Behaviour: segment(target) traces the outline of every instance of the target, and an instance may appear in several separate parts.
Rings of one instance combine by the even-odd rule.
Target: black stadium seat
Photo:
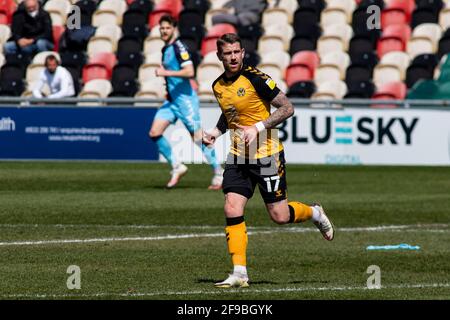
[[[246,51],[244,58],[244,63],[247,65],[256,67],[259,63],[260,63],[261,59],[259,55],[256,51],[254,52],[248,52]]]
[[[207,11],[209,10],[210,6],[210,2],[207,0],[183,0],[183,8],[186,9],[191,9],[199,11],[203,16],[204,16]]]
[[[115,64],[117,65],[113,68],[111,82],[113,88],[113,92],[109,96],[124,96],[131,97],[135,95],[138,90],[138,88],[136,80],[138,73],[137,69],[134,68],[127,65],[119,64]]]
[[[368,81],[372,79],[373,73],[373,69],[368,66],[356,65],[351,65],[347,68],[346,72],[345,81],[348,83],[359,81]]]
[[[264,31],[261,25],[257,24],[249,24],[251,25],[243,26],[238,26],[238,27],[237,31],[240,37],[250,38],[254,38],[258,39],[263,35]]]
[[[0,82],[0,96],[19,96],[23,93],[24,89],[24,83],[22,79],[15,79],[17,80],[11,79],[1,79]]]
[[[75,5],[79,7],[81,12],[83,12],[91,16],[93,15],[97,8],[97,4],[96,1],[90,0],[80,0],[75,3]]]
[[[134,97],[135,95],[138,91],[139,90],[137,82],[135,79],[125,80],[112,83],[113,90],[109,97]]]
[[[433,79],[433,77],[434,71],[430,71],[429,69],[419,66],[412,65],[407,68],[405,84],[406,82],[407,88],[413,87],[416,82],[423,79]]]
[[[120,39],[118,43],[118,47],[117,51],[120,52],[137,52],[142,51],[143,47],[143,41],[137,38],[128,36],[125,36]]]
[[[4,64],[0,70],[0,96],[20,96],[24,90],[24,84],[23,79],[25,75],[25,70],[20,66],[8,64]]]
[[[19,53],[15,54],[9,54],[5,55],[5,65],[12,65],[17,66],[25,70],[31,62],[32,58],[32,56],[27,54],[22,53]]]
[[[180,29],[180,36],[181,38],[185,38],[196,39],[197,43],[197,46],[200,47],[201,43],[201,41],[204,37],[206,33],[205,28],[203,25],[193,25],[188,28]]]
[[[152,1],[148,0],[135,0],[129,5],[128,10],[134,10],[142,12],[147,18],[151,11],[152,12],[154,8],[154,4]]]
[[[148,17],[145,13],[139,10],[135,9],[129,9],[124,13],[123,17],[122,26],[142,26],[147,25]]]
[[[306,36],[311,37],[317,39],[322,35],[322,29],[319,24],[311,24],[305,25],[307,24],[303,25],[302,25],[300,29],[296,30],[295,31],[295,35],[298,36]]]
[[[313,10],[317,13],[320,14],[326,6],[326,1],[324,0],[297,0],[297,2],[300,8],[312,9]]]
[[[118,52],[117,55],[117,64],[124,65],[134,68],[137,71],[142,64],[144,59],[142,53],[140,52]]]
[[[317,46],[317,39],[313,37],[299,36],[295,36],[295,37],[291,39],[289,53],[292,56],[296,53],[300,51],[309,50],[307,51],[312,51],[316,50]]]
[[[356,35],[350,40],[349,47],[349,52],[350,57],[369,52],[371,52],[375,51],[376,47],[372,40],[364,36],[360,36]]]
[[[183,30],[187,28],[189,28],[193,26],[200,26],[204,24],[204,15],[198,11],[194,9],[186,9],[182,11],[181,11],[179,15],[178,22],[179,30]]]
[[[322,29],[318,23],[305,24],[301,24],[297,23],[297,27],[295,30],[295,36],[291,39],[289,52],[292,57],[296,52],[306,50],[316,50],[318,38],[322,35]]]
[[[6,63],[6,64],[1,67],[0,72],[0,79],[5,80],[5,79],[12,80],[20,80],[24,78],[26,69],[25,69],[20,66]]]
[[[444,32],[439,41],[438,51],[438,55],[439,59],[443,56],[449,53],[450,53],[450,28]]]
[[[131,80],[137,78],[137,70],[127,65],[116,64],[113,69],[111,81],[112,83],[119,82],[127,80]]]
[[[199,51],[189,51],[190,56],[192,61],[194,65],[195,73],[197,70],[197,68],[200,63],[201,63],[202,57]]]
[[[385,1],[383,0],[363,0],[359,3],[358,8],[362,8],[366,9],[370,6],[374,5],[378,6],[382,11],[385,7]]]
[[[442,0],[416,0],[416,8],[419,9],[429,9],[435,12],[435,13],[439,13],[442,9],[444,6],[444,4]]]
[[[123,36],[135,37],[136,38],[143,40],[147,37],[149,33],[148,27],[145,23],[145,25],[122,25],[122,30]]]
[[[352,27],[354,31],[354,32],[358,32],[360,30],[367,30],[367,22],[370,16],[367,12],[367,8],[358,8],[353,12],[352,17]]]
[[[188,51],[196,51],[200,50],[201,40],[195,36],[187,35],[183,35],[185,36],[180,36],[179,38],[182,42],[187,47]]]
[[[293,98],[309,98],[315,93],[316,89],[314,82],[310,81],[299,81],[301,82],[296,82],[289,87],[287,94],[288,97]]]
[[[315,10],[306,8],[304,9],[300,8],[296,10],[294,14],[293,27],[296,33],[297,34],[299,30],[303,30],[301,29],[306,25],[315,25],[320,23],[320,13],[317,13]]]
[[[378,59],[377,55],[373,52],[367,52],[365,53],[361,53],[357,55],[351,56],[351,65],[347,68],[345,80],[348,83],[358,82],[365,81],[369,81],[372,79],[374,67],[378,64]]]
[[[367,66],[371,68],[372,70],[378,63],[378,57],[376,53],[374,52],[368,52],[357,55],[351,56],[351,65]]]
[[[355,81],[357,82],[353,82],[347,83],[347,93],[344,97],[344,99],[364,99],[371,98],[375,92],[375,85],[370,81]]]
[[[82,26],[86,26],[91,25],[93,12],[94,13],[95,12],[97,8],[97,4],[95,1],[91,0],[81,0],[77,2],[74,4],[80,8],[81,16],[80,18]]]
[[[439,15],[436,11],[428,9],[424,8],[426,9],[417,9],[413,12],[412,16],[411,27],[414,28],[419,25],[425,23],[438,23]]]
[[[78,95],[79,91],[80,93],[81,84],[80,86],[81,71],[82,69],[76,66],[66,66],[64,67],[68,70],[72,77],[74,85],[75,94]]]
[[[241,37],[243,38],[241,38],[243,49],[244,47],[246,51],[251,52],[256,52],[258,47],[258,40],[254,38]]]
[[[83,52],[72,52],[68,51],[66,52],[60,53],[61,61],[61,65],[65,67],[76,67],[80,69],[80,71],[85,64],[86,64],[87,60],[86,54]]]
[[[437,55],[433,54],[421,54],[414,58],[414,59],[408,68],[406,72],[406,78],[405,82],[408,88],[411,88],[418,80],[425,79],[433,79],[434,71],[436,67],[439,62]]]
[[[425,23],[438,23],[439,18],[439,14],[444,5],[442,0],[416,0],[416,8],[412,15],[411,27],[414,28],[418,25]]]
[[[237,31],[242,40],[243,47],[249,52],[253,52],[257,51],[258,46],[258,42],[260,38],[264,32],[263,28],[260,25],[256,24],[251,24],[253,25],[243,26],[239,26]]]
[[[420,54],[414,58],[411,64],[412,65],[422,66],[423,67],[428,68],[433,71],[438,64],[439,60],[436,54]]]

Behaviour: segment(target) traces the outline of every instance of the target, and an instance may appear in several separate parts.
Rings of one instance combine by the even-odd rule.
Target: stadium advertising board
[[[54,107],[44,108],[38,107],[26,108],[0,108],[0,159],[56,159],[119,160],[158,160],[156,145],[148,138],[148,131],[156,111],[154,108],[110,108],[106,107],[94,108],[74,108]]]
[[[279,135],[285,147],[287,161],[291,163],[344,164],[416,165],[450,165],[450,111],[414,109],[357,109],[353,108],[343,109],[316,109],[296,108],[295,115],[280,126]],[[193,148],[188,136],[178,123],[176,127],[167,132],[169,138],[176,142],[175,149],[176,154],[186,162],[202,162],[201,152]],[[214,127],[220,112],[217,108],[201,108],[201,114],[203,123],[205,128]],[[220,160],[224,160],[229,148],[229,139],[228,135],[217,140],[216,152]]]

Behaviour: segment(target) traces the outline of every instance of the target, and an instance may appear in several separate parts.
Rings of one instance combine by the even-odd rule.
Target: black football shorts
[[[223,178],[223,192],[226,194],[230,192],[236,193],[250,199],[253,195],[256,185],[258,185],[260,193],[265,203],[272,203],[287,199],[287,189],[284,151],[280,152],[268,157],[255,160],[251,160],[242,158],[229,154],[226,163]]]

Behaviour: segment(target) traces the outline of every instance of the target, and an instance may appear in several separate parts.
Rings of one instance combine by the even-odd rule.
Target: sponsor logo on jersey
[[[268,78],[265,82],[268,87],[272,90],[274,89],[276,85],[275,81],[270,78]]]

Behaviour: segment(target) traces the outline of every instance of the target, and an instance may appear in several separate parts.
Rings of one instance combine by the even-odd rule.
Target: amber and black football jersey
[[[282,144],[278,137],[278,130],[274,129],[261,132],[255,148],[246,148],[245,143],[241,138],[241,130],[237,130],[236,124],[244,126],[250,126],[266,119],[270,116],[270,102],[277,96],[280,91],[275,82],[271,78],[254,67],[244,66],[240,72],[231,78],[226,78],[225,73],[215,80],[212,86],[213,91],[222,111],[226,118],[231,137],[231,153],[237,156],[253,159],[257,159],[270,156],[283,150]]]

